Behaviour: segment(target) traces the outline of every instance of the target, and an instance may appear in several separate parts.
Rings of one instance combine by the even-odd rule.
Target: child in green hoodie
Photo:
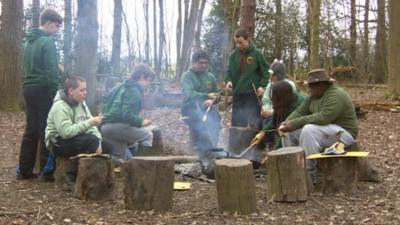
[[[23,61],[23,93],[25,101],[26,117],[26,128],[22,140],[19,158],[19,165],[17,171],[17,179],[28,179],[36,177],[33,171],[38,143],[40,140],[41,163],[42,169],[45,164],[47,159],[48,151],[45,147],[44,141],[47,116],[52,105],[54,96],[59,87],[58,62],[56,47],[54,41],[50,36],[56,34],[62,23],[62,17],[55,11],[51,9],[45,9],[40,16],[40,28],[34,28],[28,33],[26,42],[24,46]]]

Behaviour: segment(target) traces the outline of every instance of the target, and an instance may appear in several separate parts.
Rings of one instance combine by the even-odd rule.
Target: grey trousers
[[[324,151],[328,147],[329,147],[338,141],[336,135],[337,131],[343,131],[341,139],[344,143],[346,147],[354,143],[355,141],[352,135],[343,128],[334,124],[325,125],[321,126],[321,125],[308,124],[301,129],[290,132],[288,134],[283,140],[285,146],[299,146],[303,148],[306,156]],[[316,160],[307,160],[307,169],[311,176],[315,175],[316,169]]]
[[[127,147],[137,143],[142,146],[146,146],[150,147],[152,146],[153,136],[152,132],[149,128],[143,127],[133,127],[128,124],[120,123],[105,123],[101,129],[103,138],[107,140],[111,143],[113,147],[111,153],[111,155],[117,158],[125,160],[129,158],[127,155]]]

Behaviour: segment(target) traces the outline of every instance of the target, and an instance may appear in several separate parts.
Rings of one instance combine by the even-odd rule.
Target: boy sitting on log
[[[110,145],[102,141],[101,135],[96,126],[102,123],[102,116],[93,117],[85,103],[86,95],[86,82],[82,77],[76,76],[70,76],[65,81],[63,89],[58,91],[53,104],[48,115],[47,124],[45,135],[46,146],[51,150],[56,157],[71,157],[83,153],[93,153],[100,154],[109,152]],[[78,168],[78,159],[74,159],[70,164],[70,168],[68,168],[65,182],[63,189],[67,191],[73,191]]]
[[[152,146],[153,136],[152,131],[146,127],[152,123],[151,119],[143,118],[139,115],[142,109],[142,101],[143,89],[149,85],[153,79],[155,75],[153,71],[147,66],[142,64],[136,66],[130,78],[118,87],[113,89],[110,93],[103,97],[102,104],[102,111],[104,118],[104,123],[101,129],[103,136],[106,140],[110,141],[113,147],[111,154],[112,155],[122,161],[129,159],[132,156],[127,156],[128,150],[127,152],[128,146],[138,143],[141,148],[149,148]]]
[[[353,144],[358,134],[358,125],[355,110],[350,96],[342,89],[333,84],[334,79],[330,79],[327,73],[324,69],[317,69],[309,72],[307,83],[310,90],[310,96],[305,99],[304,103],[293,112],[279,128],[280,132],[289,132],[287,136],[284,138],[285,146],[301,146],[305,151],[306,156],[312,154],[321,152],[326,148],[338,141],[336,135],[340,130],[342,133],[340,139],[346,147]],[[307,160],[307,168],[315,184],[316,164],[315,160]]]

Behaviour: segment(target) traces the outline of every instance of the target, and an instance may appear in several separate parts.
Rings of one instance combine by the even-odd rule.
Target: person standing
[[[184,102],[181,109],[182,115],[189,117],[184,121],[189,127],[193,143],[193,150],[201,156],[204,156],[208,151],[217,146],[220,128],[220,122],[221,118],[219,114],[217,101],[218,103],[219,96],[218,94],[219,90],[217,80],[213,74],[208,71],[209,56],[204,50],[198,50],[192,54],[192,65],[190,69],[183,73],[181,80],[184,96]]]
[[[249,32],[245,28],[240,28],[235,31],[234,39],[236,47],[236,49],[230,54],[227,75],[225,80],[227,89],[232,89],[233,93],[232,122],[232,126],[236,126],[245,127],[249,126],[258,129],[261,127],[261,121],[262,119],[260,114],[261,108],[261,102],[259,98],[263,95],[264,89],[267,85],[269,79],[267,62],[260,50],[258,50],[254,44],[250,42]]]
[[[17,179],[28,179],[35,178],[37,175],[33,173],[38,145],[40,145],[40,153],[41,171],[46,163],[48,152],[44,143],[46,122],[48,114],[53,102],[54,97],[59,87],[60,81],[58,71],[58,59],[56,46],[54,41],[50,36],[57,33],[62,23],[62,18],[55,10],[47,9],[40,14],[40,28],[34,28],[28,33],[26,42],[24,47],[23,62],[23,93],[25,102],[26,114],[26,126],[22,140],[19,158],[19,164],[17,170]]]

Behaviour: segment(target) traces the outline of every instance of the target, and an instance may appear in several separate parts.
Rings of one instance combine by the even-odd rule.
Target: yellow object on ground
[[[356,151],[349,151],[344,154],[340,155],[324,155],[320,153],[312,154],[305,158],[310,159],[329,158],[336,157],[367,157],[369,153],[370,152]]]
[[[174,182],[174,190],[187,190],[191,189],[191,183],[189,182]]]

